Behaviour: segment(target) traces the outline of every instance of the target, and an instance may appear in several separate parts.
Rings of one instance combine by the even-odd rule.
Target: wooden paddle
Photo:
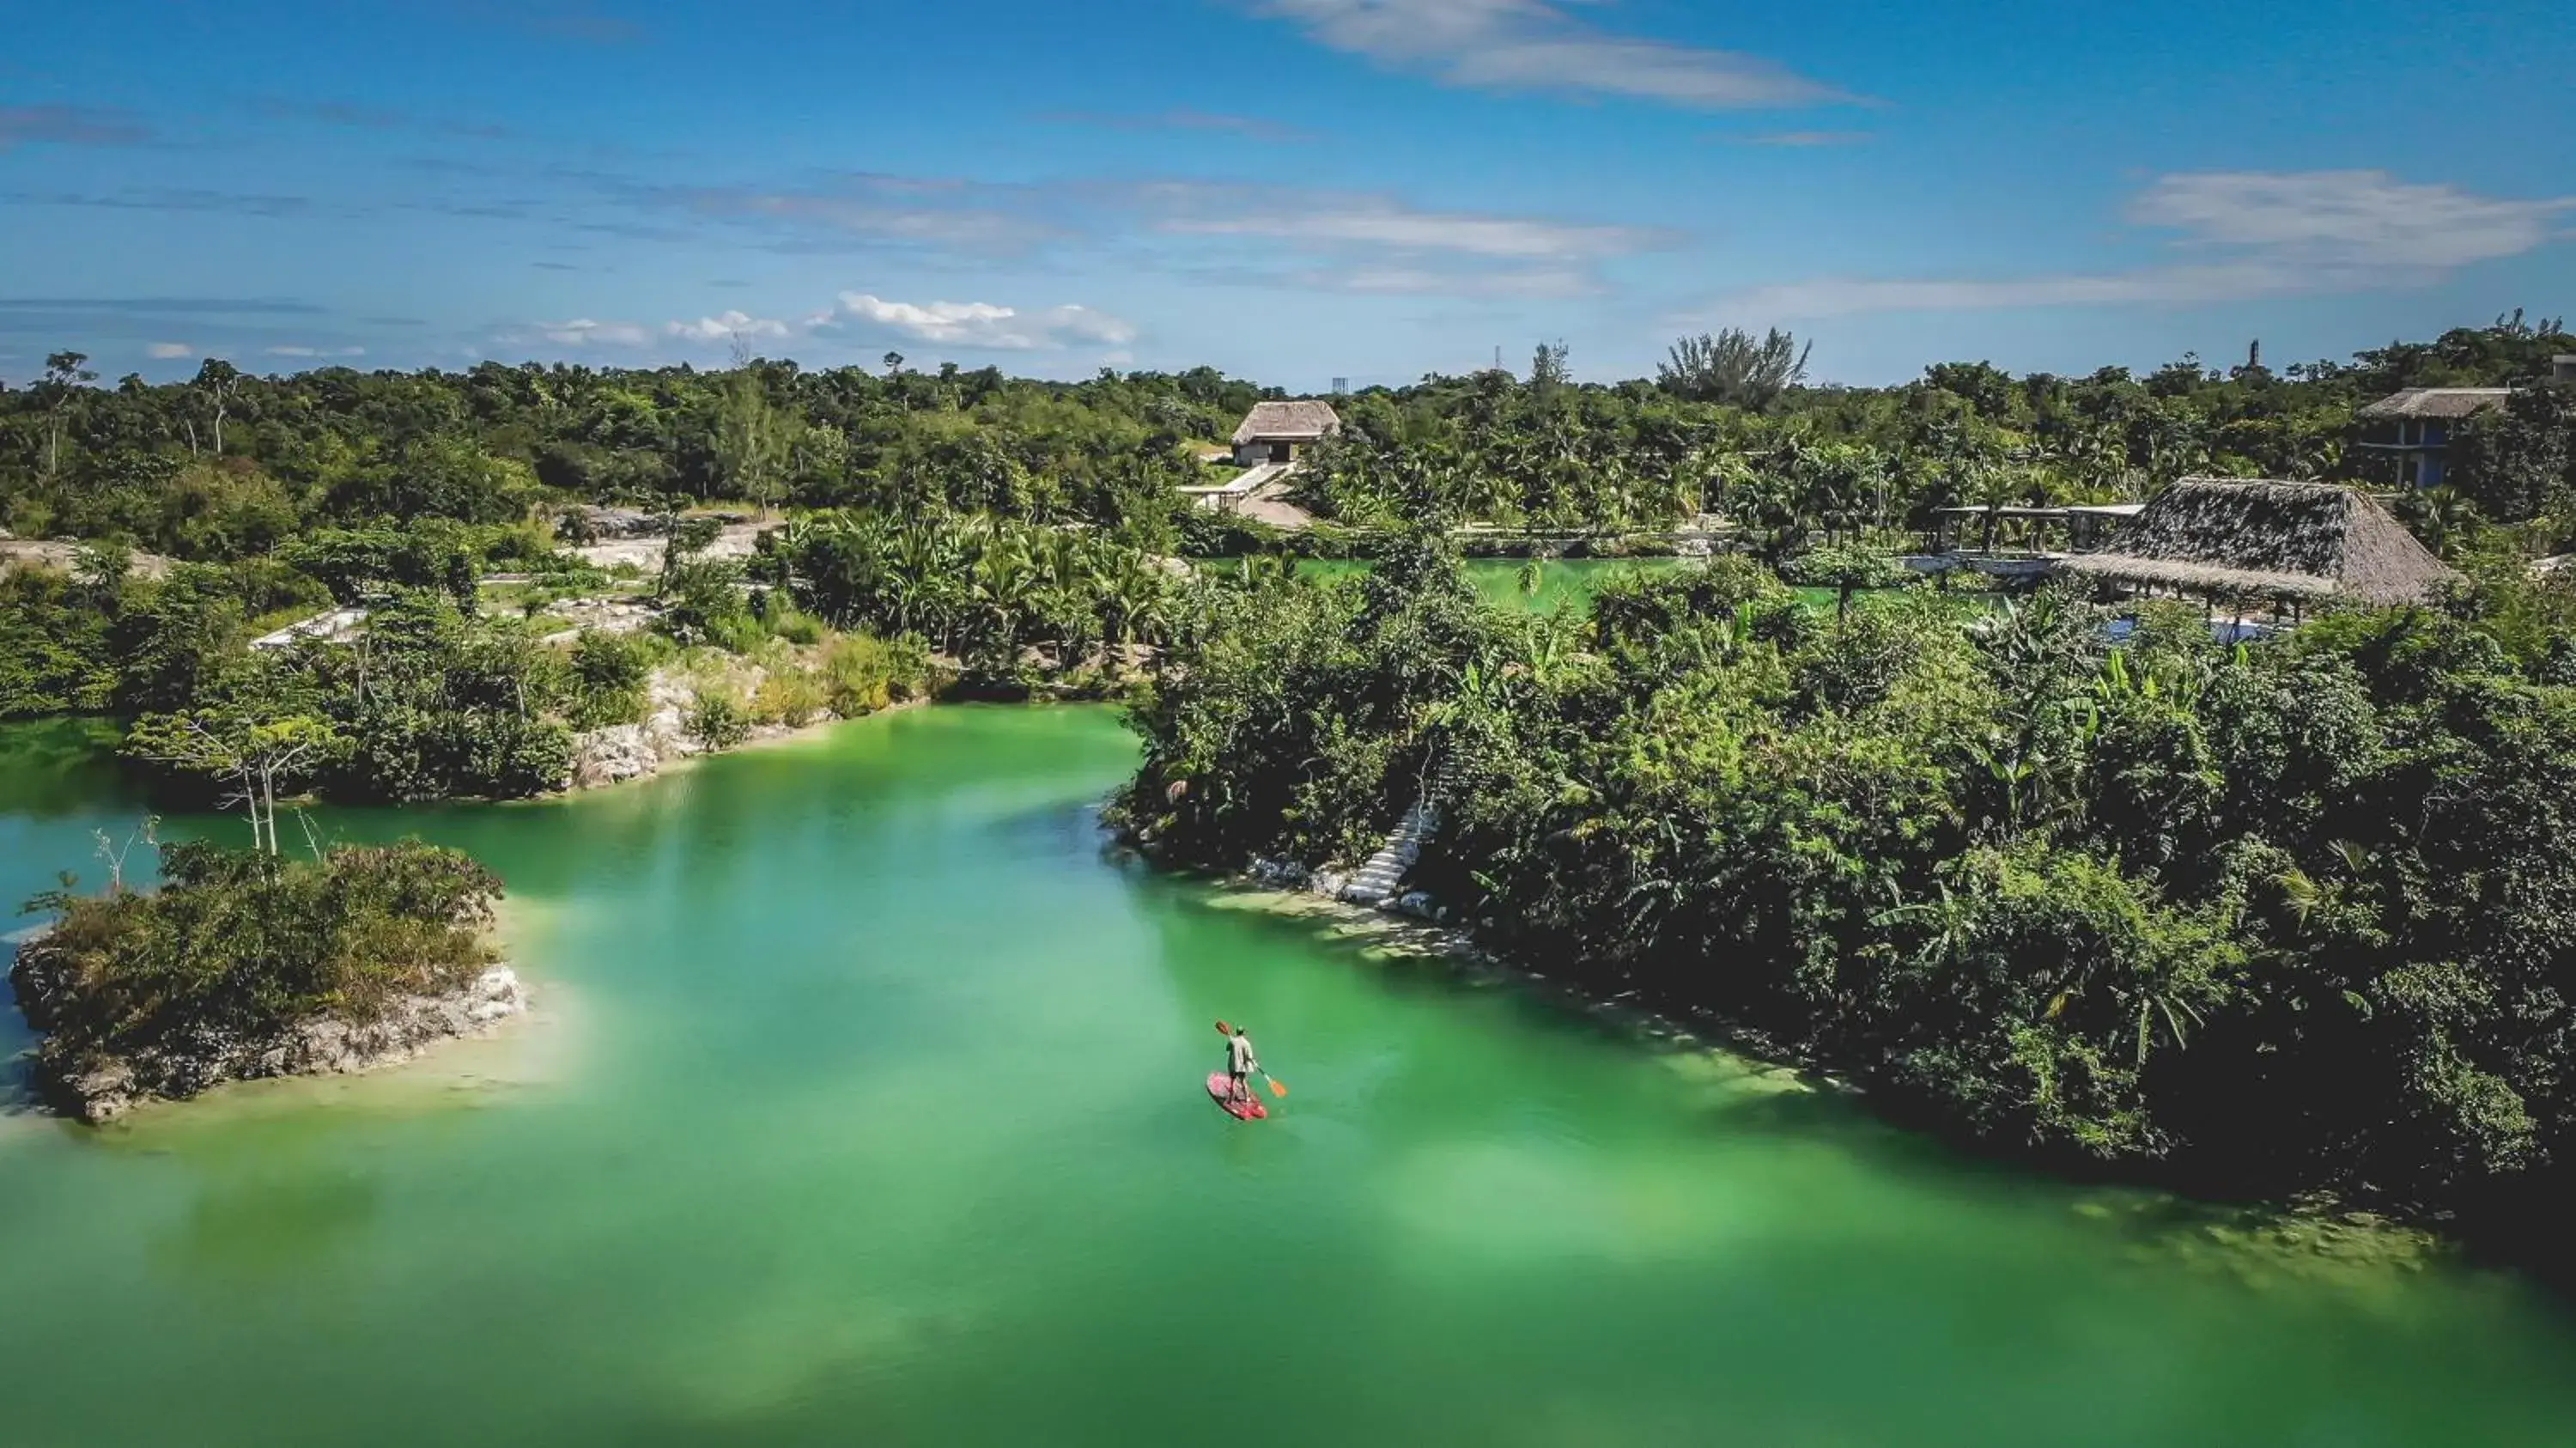
[[[1288,1094],[1288,1088],[1267,1070],[1256,1066],[1255,1068],[1264,1078],[1274,1097],[1283,1098]],[[1220,1018],[1214,1025],[1221,1035],[1231,1037],[1234,1033],[1231,1027]]]

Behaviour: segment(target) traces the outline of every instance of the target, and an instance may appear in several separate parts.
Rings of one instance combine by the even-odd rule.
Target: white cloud
[[[524,331],[504,335],[504,342],[525,341],[528,334],[563,346],[578,347],[604,346],[625,347],[642,347],[650,341],[651,333],[641,325],[623,322],[602,322],[585,317],[562,322],[539,322]]]
[[[152,342],[147,345],[146,352],[150,357],[158,359],[180,359],[190,356],[194,350],[189,344],[182,342]]]
[[[2428,284],[2465,265],[2524,254],[2563,237],[2551,228],[2553,218],[2576,208],[2576,197],[2528,200],[2486,198],[2450,185],[2404,183],[2375,170],[2295,173],[2190,173],[2161,176],[2130,201],[2123,214],[2134,224],[2177,233],[2171,245],[2192,259],[2124,270],[1994,278],[1824,278],[1761,286],[1735,293],[1688,321],[1759,323],[1902,311],[1968,311],[2069,305],[2206,304],[2305,294],[2337,294]]]
[[[832,306],[794,320],[759,317],[734,309],[712,317],[667,321],[657,331],[636,323],[588,319],[523,324],[498,330],[493,341],[502,347],[529,347],[544,343],[567,348],[643,348],[658,339],[688,348],[739,338],[840,340],[857,333],[987,351],[1039,351],[1086,345],[1119,348],[1134,340],[1137,330],[1126,321],[1084,306],[1068,305],[1029,311],[987,302],[899,302],[857,292],[843,292]]]
[[[2576,197],[2531,201],[2482,197],[2450,185],[2404,183],[2376,170],[2297,173],[2207,173],[2170,175],[2159,179],[2128,206],[2131,221],[2180,230],[2197,243],[2265,249],[2321,263],[2353,266],[2450,268],[2528,252],[2551,238],[2550,220],[2576,205]]]
[[[920,304],[886,300],[866,293],[843,292],[835,309],[809,320],[808,330],[826,331],[855,328],[893,334],[923,342],[995,351],[1055,350],[1080,342],[1119,347],[1135,339],[1136,328],[1121,319],[1075,304],[1028,312],[993,303],[936,301]]]
[[[1310,269],[1343,272],[1368,266],[1470,271],[1493,262],[1562,267],[1673,246],[1683,238],[1669,229],[1540,215],[1428,209],[1386,193],[1170,178],[994,182],[965,177],[840,174],[797,187],[631,188],[617,194],[655,208],[675,208],[761,234],[770,247],[801,254],[894,249],[952,261],[961,251],[1016,255],[1042,250],[1117,266],[1155,265],[1202,270],[1223,260],[1287,279]],[[1553,278],[1537,286],[1466,279],[1433,290],[1461,293],[1599,291],[1593,278],[1578,288]],[[1156,124],[1214,125],[1239,120],[1184,112],[1154,119]],[[1260,255],[1247,261],[1206,256],[1221,245]],[[709,340],[703,319],[678,323],[694,340]]]
[[[738,310],[729,310],[717,317],[703,317],[695,321],[673,321],[666,324],[664,331],[667,336],[695,342],[716,342],[739,338],[786,338],[792,333],[789,324],[778,320],[752,317]]]
[[[1646,229],[1498,215],[1420,211],[1388,198],[1316,197],[1313,205],[1266,211],[1175,216],[1158,223],[1161,230],[1173,234],[1252,237],[1327,245],[1414,251],[1444,251],[1484,257],[1526,260],[1557,260],[1630,254],[1663,243],[1665,234]]]
[[[2165,268],[2099,275],[2068,274],[1996,279],[1901,279],[1825,278],[1752,288],[1732,295],[1719,309],[1725,314],[1760,321],[1823,318],[1898,311],[1968,311],[2062,305],[2211,302],[2249,299],[2274,294],[2297,279],[2267,264],[2232,267]]]
[[[331,349],[300,345],[276,345],[264,349],[265,355],[281,357],[307,359],[327,357],[356,357],[365,355],[365,348],[353,346]]]
[[[1286,253],[1263,265],[1233,269],[1242,281],[1359,293],[1488,297],[1562,297],[1597,293],[1603,289],[1593,269],[1602,261],[1674,245],[1682,238],[1669,230],[1523,215],[1427,210],[1383,194],[1305,191],[1284,195],[1276,189],[1194,182],[1159,182],[1136,188],[1127,203],[1155,218],[1154,229],[1165,236],[1263,243]]]
[[[1313,132],[1264,118],[1228,113],[1210,113],[1183,107],[1150,114],[1125,114],[1073,111],[1050,113],[1039,118],[1054,123],[1136,132],[1202,132],[1230,134],[1258,141],[1282,144],[1307,142],[1315,139]]]
[[[1457,270],[1391,264],[1363,265],[1344,270],[1317,269],[1294,277],[1296,285],[1364,295],[1419,295],[1488,298],[1550,299],[1590,295],[1600,292],[1600,284],[1581,268],[1548,266],[1477,270]]]
[[[647,194],[704,216],[756,223],[855,243],[1015,253],[1061,235],[1058,224],[1030,210],[1050,199],[1041,189],[950,178],[857,174],[836,177],[826,186],[811,190],[762,190],[711,188]]]
[[[1759,57],[1620,35],[1604,30],[1545,0],[1256,0],[1259,11],[1292,22],[1318,43],[1395,68],[1424,71],[1451,85],[1500,90],[1540,90],[1624,95],[1690,108],[1797,106],[1852,99],[1843,93]]]

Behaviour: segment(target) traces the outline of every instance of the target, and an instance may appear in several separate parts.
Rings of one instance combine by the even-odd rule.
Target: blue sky
[[[2257,336],[2276,365],[2527,309],[2576,312],[2576,20],[2565,0],[2500,0],[2442,16],[2389,0],[2171,0],[2157,7],[1839,3],[1760,7],[1661,0],[1029,0],[86,0],[17,9],[0,62],[0,377],[25,380],[49,349],[79,347],[108,375],[180,376],[211,354],[263,371],[322,365],[460,366],[481,358],[723,364],[737,345],[819,366],[903,354],[1042,376],[1210,364],[1303,391],[1470,369],[1562,337],[1583,377],[1640,376],[1681,331],[1781,324],[1813,338],[1821,378],[1883,384],[1940,360],[1985,358],[2018,371],[2234,358]]]

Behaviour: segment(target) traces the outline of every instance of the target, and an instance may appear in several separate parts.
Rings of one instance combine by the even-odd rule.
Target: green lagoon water
[[[2497,1274],[2270,1262],[2174,1248],[2207,1235],[2187,1211],[1963,1160],[1827,1097],[1640,1040],[1518,990],[1371,959],[1321,929],[1105,853],[1093,807],[1133,758],[1106,711],[943,708],[877,719],[624,789],[546,805],[326,817],[348,839],[416,832],[481,853],[511,884],[510,950],[539,993],[539,1017],[411,1068],[352,1081],[240,1087],[94,1134],[22,1110],[0,1117],[0,1442],[11,1445],[590,1444],[1878,1445],[2525,1445],[2576,1441],[2576,1324],[2556,1301]],[[0,736],[0,893],[22,899],[135,810],[61,729]],[[1267,1123],[1235,1125],[1204,1098],[1217,1016],[1244,1019],[1294,1092]]]

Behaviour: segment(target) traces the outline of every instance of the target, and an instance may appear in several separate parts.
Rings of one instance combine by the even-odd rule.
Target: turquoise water
[[[2210,1250],[2199,1218],[2149,1197],[2076,1189],[1951,1154],[1768,1075],[1651,1045],[1518,989],[1383,960],[1246,898],[1147,872],[1105,850],[1093,804],[1131,765],[1134,747],[1106,711],[945,708],[888,716],[622,789],[551,804],[324,817],[322,830],[352,839],[416,832],[477,851],[510,880],[509,949],[539,993],[539,1017],[414,1067],[348,1082],[258,1084],[89,1133],[19,1110],[0,1125],[0,1441],[12,1444],[1160,1444],[2219,1445],[2531,1444],[2568,1441],[2576,1416],[2576,1326],[2555,1302],[2498,1275],[2234,1257]],[[0,894],[40,889],[137,808],[61,734],[0,737]],[[1203,1096],[1219,1016],[1245,1021],[1292,1093],[1259,1125],[1230,1123]]]

